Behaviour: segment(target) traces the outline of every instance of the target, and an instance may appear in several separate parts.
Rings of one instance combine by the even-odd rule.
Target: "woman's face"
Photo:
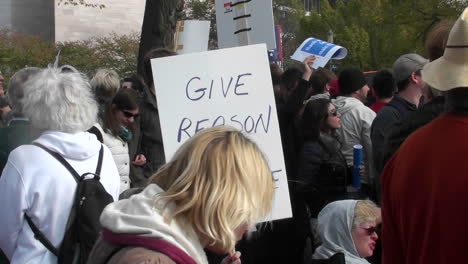
[[[328,116],[326,120],[326,124],[331,128],[333,129],[337,129],[341,127],[341,116],[337,111],[334,105],[330,104],[329,103],[328,110]]]
[[[376,231],[376,226],[373,224],[364,224],[352,230],[352,235],[354,243],[360,257],[365,258],[373,255],[374,250],[376,245],[376,241],[378,238]]]
[[[137,117],[139,113],[139,108],[132,110],[123,110],[117,109],[116,112],[116,117],[119,123],[123,126],[127,128],[128,127],[133,123],[135,118]]]

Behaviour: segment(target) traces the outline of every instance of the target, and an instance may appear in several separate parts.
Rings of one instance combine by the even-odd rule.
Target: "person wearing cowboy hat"
[[[450,263],[466,263],[466,247],[468,240],[468,197],[466,193],[468,165],[468,142],[466,138],[468,128],[468,7],[461,15],[451,30],[443,56],[425,65],[422,71],[423,80],[432,87],[441,91],[446,91],[446,112],[411,135],[387,164],[382,176],[383,256],[383,263],[415,264]]]

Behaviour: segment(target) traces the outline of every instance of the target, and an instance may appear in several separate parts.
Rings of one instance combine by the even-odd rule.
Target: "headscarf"
[[[345,254],[345,259],[347,264],[370,264],[366,259],[360,257],[358,253],[352,237],[352,231],[355,208],[358,201],[356,200],[343,200],[330,203],[321,210],[318,216],[318,232],[323,244],[317,248],[313,256],[313,259],[324,259],[329,258],[335,254],[341,252]]]

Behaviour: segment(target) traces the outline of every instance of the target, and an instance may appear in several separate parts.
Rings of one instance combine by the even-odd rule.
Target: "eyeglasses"
[[[336,107],[335,109],[332,109],[329,113],[330,115],[336,117],[338,114]]]
[[[140,115],[138,114],[134,114],[130,112],[125,110],[121,110],[125,117],[128,118],[132,118],[130,117],[136,118]]]
[[[376,234],[378,230],[377,227],[370,227],[368,228],[364,228],[362,229],[366,230],[367,234],[370,236],[372,236],[375,232]]]

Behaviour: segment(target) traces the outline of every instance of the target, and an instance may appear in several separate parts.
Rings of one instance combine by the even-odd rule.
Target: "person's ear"
[[[413,72],[410,77],[411,77],[411,81],[416,84],[421,84],[422,80],[422,76],[416,72]]]

